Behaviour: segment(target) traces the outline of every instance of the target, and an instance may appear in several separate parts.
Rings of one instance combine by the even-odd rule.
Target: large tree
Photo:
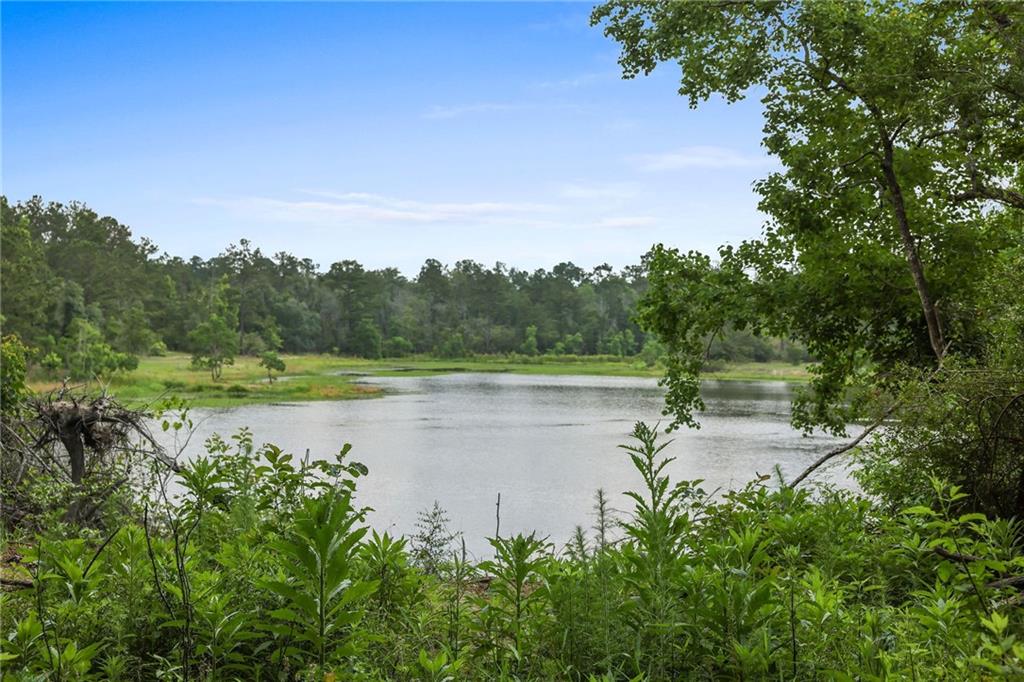
[[[764,106],[764,146],[782,165],[756,185],[767,220],[762,238],[720,251],[717,259],[658,246],[649,254],[650,290],[641,308],[642,322],[665,340],[670,354],[668,406],[677,424],[693,424],[693,410],[700,408],[699,375],[708,339],[728,325],[802,340],[820,361],[812,390],[796,403],[795,420],[803,426],[825,425],[839,432],[849,415],[846,390],[852,382],[881,386],[900,366],[935,368],[950,353],[971,356],[983,353],[984,335],[979,329],[979,284],[1000,254],[1020,240],[1019,222],[987,220],[989,212],[1024,210],[1020,165],[1024,154],[1024,4],[1004,2],[910,2],[891,0],[665,2],[614,0],[595,8],[592,19],[623,47],[620,60],[626,78],[648,73],[662,62],[675,62],[681,69],[680,92],[695,107],[715,94],[731,102],[758,92]]]

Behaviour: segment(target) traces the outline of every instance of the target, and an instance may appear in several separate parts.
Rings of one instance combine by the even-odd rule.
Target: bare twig
[[[904,398],[899,397],[871,424],[854,439],[848,443],[832,450],[821,457],[808,467],[787,486],[792,488],[798,485],[812,473],[830,460],[855,448],[869,435],[885,422],[901,404]],[[943,369],[941,362],[925,379],[925,383],[931,383],[934,379]],[[949,343],[940,352],[940,358],[949,349]]]
[[[946,559],[961,562],[971,562],[982,561],[983,559],[977,556],[958,552],[953,552],[940,546],[936,546],[931,550],[936,554]]]
[[[164,591],[159,573],[158,567],[150,536],[148,523],[149,507],[148,502],[144,508],[144,533],[146,541],[147,551],[149,556],[154,578],[155,585],[159,596],[165,607],[169,615],[173,617],[174,611],[169,600]]]
[[[887,420],[895,410],[898,404],[898,402],[890,406],[882,415],[866,428],[853,440],[841,446],[830,451],[821,457],[808,467],[798,476],[787,485],[792,489],[798,485],[811,474],[830,460],[855,448],[869,435],[873,432]]]

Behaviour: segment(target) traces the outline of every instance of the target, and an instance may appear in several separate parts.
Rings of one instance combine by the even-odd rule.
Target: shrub
[[[406,357],[412,354],[414,350],[413,344],[408,340],[400,336],[395,336],[384,341],[383,346],[383,357],[394,357],[398,358],[402,357]]]
[[[347,446],[333,462],[300,460],[274,446],[254,447],[250,431],[206,441],[209,456],[193,459],[176,476],[177,498],[140,486],[133,498],[105,507],[99,528],[81,528],[54,520],[32,538],[15,528],[6,548],[5,584],[29,586],[6,594],[0,616],[0,658],[10,679],[291,679],[519,679],[523,680],[828,679],[1017,679],[1024,676],[1024,616],[1019,609],[1024,561],[1019,552],[1020,523],[961,511],[969,498],[963,488],[933,480],[914,506],[894,512],[847,491],[771,489],[763,479],[716,497],[705,493],[698,481],[672,481],[658,430],[639,423],[625,449],[643,486],[627,494],[633,507],[618,524],[606,495],[598,493],[594,534],[579,528],[561,553],[534,533],[491,538],[492,555],[477,563],[447,551],[453,538],[439,505],[421,515],[421,533],[412,541],[367,529],[365,511],[352,505],[357,481],[367,469],[347,459]],[[187,414],[165,417],[166,429],[189,428]],[[125,462],[98,462],[115,474]]]

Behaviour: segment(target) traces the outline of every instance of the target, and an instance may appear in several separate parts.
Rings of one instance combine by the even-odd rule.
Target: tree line
[[[14,607],[0,610],[0,660],[17,675],[59,679],[294,679],[753,680],[1024,679],[1024,257],[1024,4],[878,0],[693,3],[608,0],[591,15],[621,45],[624,76],[647,73],[663,61],[681,67],[680,91],[696,106],[715,93],[730,101],[758,91],[766,108],[764,144],[781,165],[757,185],[768,222],[761,238],[708,255],[657,246],[646,259],[637,318],[666,345],[667,412],[678,426],[692,426],[709,347],[738,330],[805,342],[819,362],[794,407],[794,425],[843,433],[854,418],[864,422],[856,439],[819,457],[793,479],[781,471],[720,495],[702,490],[699,481],[672,481],[658,432],[639,423],[625,449],[642,483],[626,493],[629,508],[616,515],[603,491],[597,491],[592,533],[580,527],[566,547],[555,548],[535,534],[491,537],[492,556],[479,563],[460,551],[439,507],[424,514],[412,539],[370,532],[352,494],[367,470],[340,453],[335,461],[295,457],[270,444],[258,450],[249,431],[206,441],[207,456],[170,464],[154,458],[151,438],[109,396],[28,395],[22,350],[5,338],[0,457],[10,571],[0,575]],[[102,270],[81,283],[66,276],[92,255],[118,252],[113,242],[47,261],[47,239],[32,239],[26,218],[9,231],[5,207],[4,247],[5,313],[31,342],[45,343],[50,317],[68,303],[22,294],[96,285],[79,303],[97,308],[87,320],[116,345],[120,328],[98,315],[132,291],[106,292],[107,281],[141,282],[152,252],[116,276]],[[235,297],[242,285],[219,271],[194,290],[195,318],[164,343],[188,343],[189,335],[239,338],[262,329]],[[843,454],[853,458],[859,490],[805,489],[817,467]],[[546,337],[540,318],[521,319],[518,350],[545,352],[571,333],[593,343],[580,326]],[[190,431],[188,412],[168,408],[154,416],[165,430]],[[421,293],[432,325],[452,312],[450,300]],[[162,487],[173,473],[183,494],[172,500]]]
[[[311,260],[283,252],[267,255],[244,238],[209,260],[163,255],[149,239],[133,237],[130,228],[79,203],[62,204],[35,198],[14,203],[2,199],[3,279],[7,282],[2,303],[4,329],[39,349],[40,363],[84,376],[134,368],[137,356],[172,350],[194,352],[198,364],[217,374],[221,364],[238,354],[260,355],[268,351],[345,354],[373,358],[426,354],[452,358],[476,354],[556,354],[630,356],[643,354],[652,365],[663,351],[654,336],[641,331],[633,317],[648,285],[643,264],[616,271],[606,263],[588,270],[568,262],[530,272],[498,263],[490,267],[468,259],[449,266],[428,258],[414,278],[405,276],[395,268],[367,269],[355,260],[343,260],[322,268]],[[708,357],[723,360],[806,359],[802,349],[737,331],[714,338]]]

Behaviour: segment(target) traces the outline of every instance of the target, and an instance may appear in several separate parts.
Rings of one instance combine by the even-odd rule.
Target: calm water
[[[625,442],[635,420],[660,421],[664,394],[653,379],[580,376],[531,376],[465,373],[426,377],[373,378],[367,382],[385,386],[391,394],[381,399],[268,405],[194,411],[200,426],[186,454],[200,453],[204,439],[215,431],[226,437],[245,425],[252,429],[257,443],[272,442],[300,457],[308,447],[313,457],[332,458],[344,442],[353,444],[352,458],[369,466],[370,475],[360,481],[359,501],[376,509],[370,519],[375,528],[410,533],[417,514],[437,500],[448,510],[454,529],[464,531],[469,551],[485,553],[485,537],[495,531],[495,497],[501,492],[501,533],[537,529],[560,545],[578,524],[590,527],[594,490],[603,486],[618,509],[629,508],[621,492],[640,483],[626,454],[615,445]],[[704,391],[709,410],[701,417],[702,429],[676,432],[666,454],[677,457],[670,470],[672,478],[703,478],[705,490],[740,486],[759,473],[770,473],[776,462],[791,476],[827,449],[833,441],[825,436],[802,437],[788,426],[790,387],[783,382],[708,382]]]

